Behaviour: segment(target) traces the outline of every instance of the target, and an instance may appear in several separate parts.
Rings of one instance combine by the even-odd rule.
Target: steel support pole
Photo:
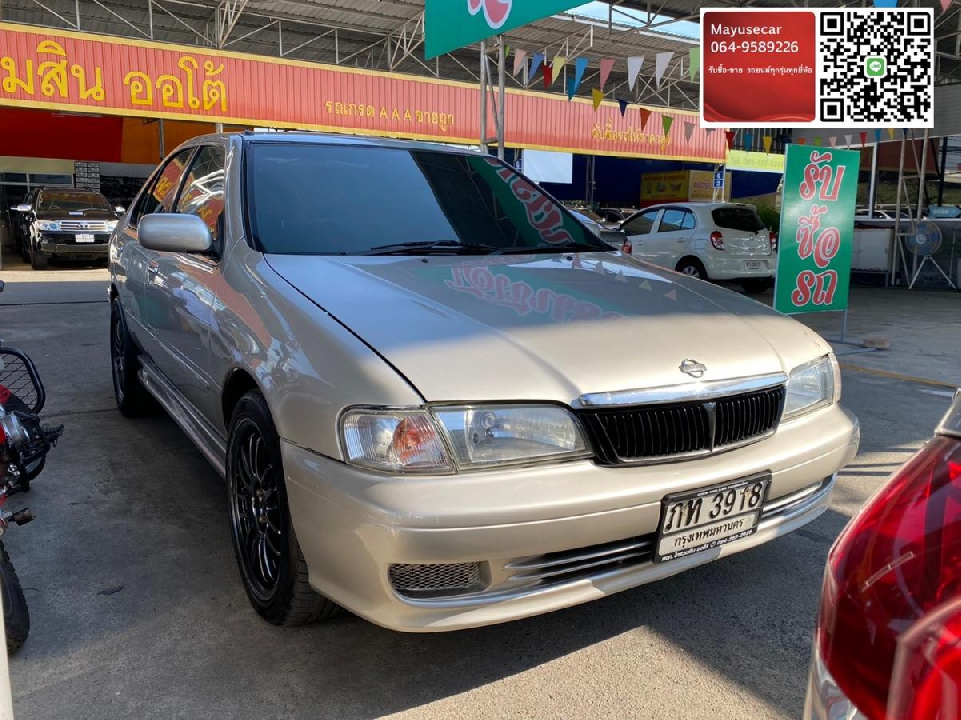
[[[480,134],[480,146],[482,151],[486,153],[488,150],[487,139],[487,113],[488,71],[486,51],[486,41],[482,40],[480,44],[480,114],[479,122]]]
[[[949,136],[945,136],[942,140],[940,170],[938,184],[938,206],[943,205],[944,188],[945,182],[946,166]]]
[[[506,62],[505,41],[503,36],[499,36],[498,67],[498,86],[497,129],[498,157],[501,161],[505,159],[505,146],[506,130],[505,126],[506,110],[505,106],[506,90]]]
[[[876,201],[877,168],[879,143],[877,141],[873,147],[871,166],[871,174],[869,183],[868,200],[868,204],[869,218],[873,218]]]
[[[160,157],[161,161],[166,156],[165,143],[165,134],[164,121],[161,117],[158,122],[158,126]]]
[[[905,131],[902,131],[902,135],[896,196],[895,217],[894,234],[890,264],[890,285],[895,284],[901,249],[900,233],[901,223],[901,211],[902,190],[904,179],[904,168],[906,148],[907,141]]]
[[[919,222],[922,218],[923,206],[926,195],[926,168],[928,153],[929,138],[930,130],[925,127],[923,138],[923,144],[921,161],[919,173],[919,185],[918,200],[916,212],[916,218]]]

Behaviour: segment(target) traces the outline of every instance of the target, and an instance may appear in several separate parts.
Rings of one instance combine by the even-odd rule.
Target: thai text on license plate
[[[761,261],[746,261],[745,264],[746,269],[751,270],[756,270],[761,269],[762,266]]]
[[[95,235],[93,234],[82,233],[76,235],[76,242],[81,243],[91,243],[95,242]]]
[[[664,562],[720,546],[753,534],[756,530],[771,481],[770,475],[765,474],[699,490],[669,495],[662,502],[662,514],[654,561]]]

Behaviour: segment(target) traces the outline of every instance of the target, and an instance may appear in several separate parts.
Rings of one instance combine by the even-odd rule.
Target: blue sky
[[[700,38],[700,24],[692,22],[682,21],[661,26],[654,31],[666,32],[690,38]],[[602,2],[591,2],[570,11],[578,14],[606,21],[609,16],[609,5]],[[623,24],[633,24],[627,15],[632,15],[638,18],[637,24],[642,25],[647,19],[647,14],[642,12],[619,9],[614,14],[614,21]],[[655,21],[659,19],[668,19],[655,16]]]

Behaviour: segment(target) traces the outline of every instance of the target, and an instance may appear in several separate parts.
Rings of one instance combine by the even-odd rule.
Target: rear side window
[[[671,232],[695,228],[695,222],[693,214],[689,211],[681,209],[667,209],[662,216],[658,232]]]
[[[220,146],[205,146],[197,153],[185,178],[177,208],[178,213],[198,215],[208,225],[215,248],[220,246],[219,222],[224,206],[225,160],[225,149]]]
[[[188,148],[178,153],[168,161],[161,171],[153,180],[148,190],[141,197],[138,206],[134,211],[131,218],[131,224],[135,225],[143,215],[171,211],[185,169],[194,148]]]
[[[765,226],[758,216],[757,213],[749,208],[727,207],[712,210],[712,215],[715,225],[721,228],[747,232],[757,232],[763,230]]]

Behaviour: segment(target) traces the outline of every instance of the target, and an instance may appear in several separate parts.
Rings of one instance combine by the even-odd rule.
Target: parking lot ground
[[[862,418],[862,453],[840,478],[831,510],[806,528],[769,544],[667,580],[578,607],[514,623],[450,634],[406,635],[384,630],[345,613],[330,623],[284,630],[264,624],[250,609],[239,580],[231,548],[222,482],[172,421],[161,415],[131,422],[114,408],[109,374],[105,272],[67,268],[44,273],[0,271],[9,288],[0,298],[0,338],[31,353],[48,388],[48,421],[65,423],[67,432],[29,495],[13,498],[12,507],[30,506],[38,517],[31,525],[12,529],[4,540],[24,586],[32,617],[31,638],[9,664],[17,718],[225,717],[362,718],[396,714],[403,717],[728,718],[797,718],[800,713],[825,555],[842,526],[894,469],[925,441],[950,402],[949,390],[845,369],[844,402]],[[950,326],[913,327],[920,346]],[[909,331],[896,324],[889,331],[892,342]],[[961,336],[953,329],[955,358],[961,350]]]

